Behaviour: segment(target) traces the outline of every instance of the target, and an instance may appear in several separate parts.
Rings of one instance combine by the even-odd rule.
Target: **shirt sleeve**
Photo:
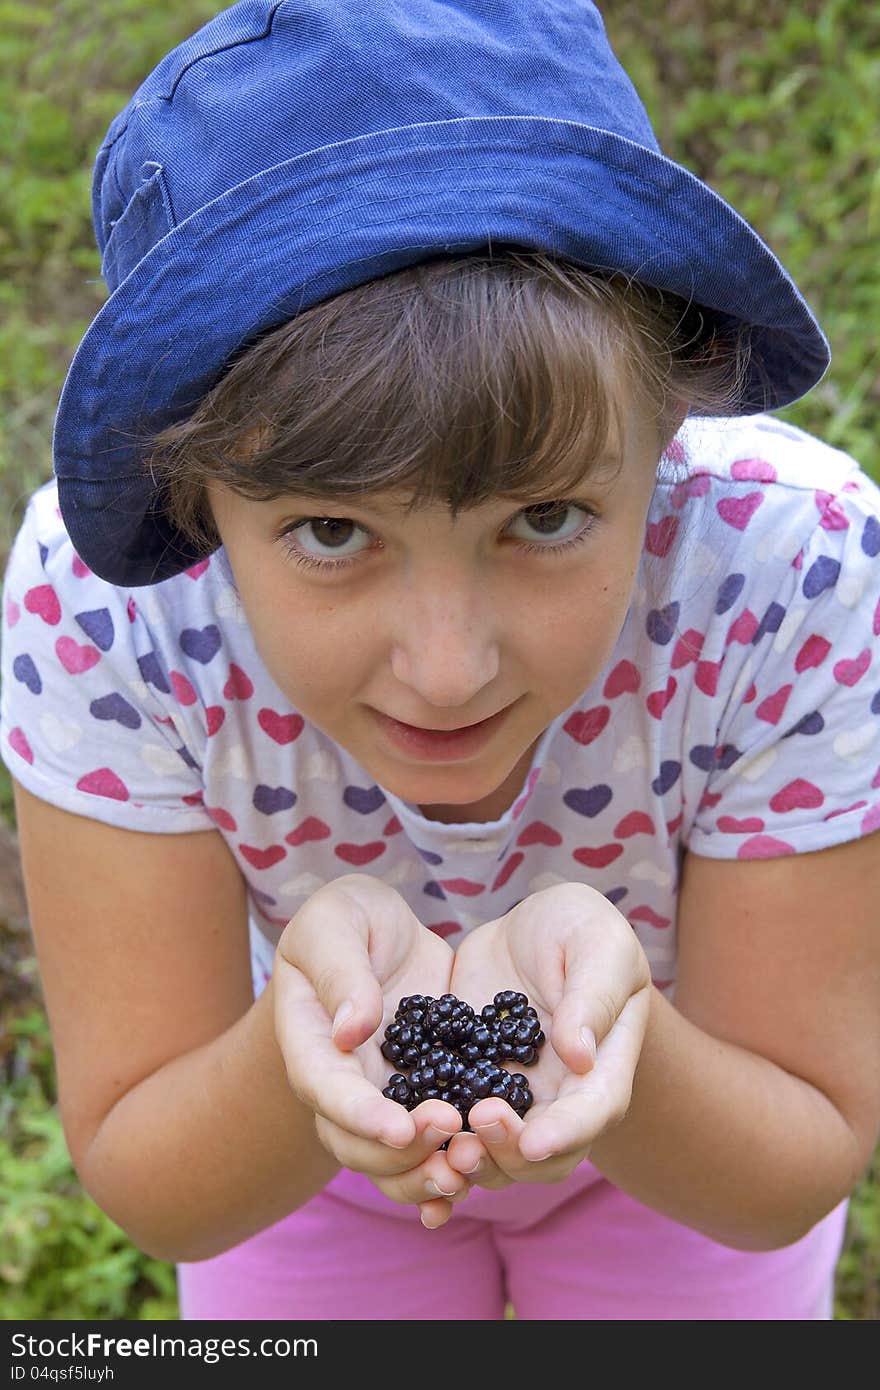
[[[880,488],[856,467],[835,495],[826,495],[794,563],[778,574],[770,566],[760,582],[772,597],[759,614],[747,615],[756,631],[749,635],[741,613],[727,636],[732,650],[743,667],[722,715],[710,769],[688,839],[689,850],[712,858],[766,858],[826,848],[880,829]]]
[[[156,832],[180,832],[215,828],[204,808],[199,764],[177,734],[172,707],[156,695],[155,652],[127,592],[101,580],[81,563],[61,523],[51,484],[33,496],[10,554],[3,590],[0,715],[0,755],[13,777],[36,796],[65,810],[126,828]]]

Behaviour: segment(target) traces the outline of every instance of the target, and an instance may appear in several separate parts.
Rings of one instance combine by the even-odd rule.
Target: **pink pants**
[[[795,1244],[776,1251],[753,1253],[730,1249],[647,1209],[608,1184],[586,1163],[558,1188],[518,1185],[497,1193],[473,1191],[444,1226],[431,1232],[421,1226],[416,1209],[391,1204],[362,1176],[344,1172],[301,1209],[246,1242],[213,1259],[178,1266],[180,1313],[183,1320],[497,1320],[511,1302],[518,1320],[811,1320],[832,1318],[834,1276],[845,1228],[846,1202]]]

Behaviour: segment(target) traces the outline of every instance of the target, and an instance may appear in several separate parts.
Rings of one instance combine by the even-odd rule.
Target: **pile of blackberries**
[[[420,994],[401,998],[393,1020],[386,1028],[381,1051],[399,1070],[392,1074],[382,1094],[412,1110],[425,1099],[438,1098],[452,1104],[462,1116],[464,1130],[468,1130],[468,1112],[477,1101],[494,1095],[506,1101],[521,1118],[534,1100],[526,1077],[520,1072],[509,1072],[501,1063],[508,1060],[523,1066],[534,1064],[545,1038],[537,1013],[524,994],[509,990],[500,992],[477,1014],[470,1004],[449,993],[437,999]]]

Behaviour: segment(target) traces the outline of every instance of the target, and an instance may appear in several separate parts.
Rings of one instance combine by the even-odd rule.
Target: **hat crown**
[[[387,0],[375,5],[354,0],[285,0],[240,0],[170,52],[151,73],[112,124],[97,159],[93,187],[93,210],[98,246],[104,252],[111,234],[146,184],[160,177],[162,198],[143,199],[104,264],[105,277],[113,290],[162,236],[223,193],[268,168],[323,147],[384,130],[459,119],[536,116],[608,130],[655,151],[659,149],[643,104],[611,50],[597,6],[585,0]]]

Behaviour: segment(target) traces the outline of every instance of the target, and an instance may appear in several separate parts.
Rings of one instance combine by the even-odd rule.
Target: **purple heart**
[[[265,814],[270,815],[280,811],[288,810],[295,805],[297,798],[295,793],[282,786],[274,788],[260,784],[255,788],[252,800],[256,809]]]
[[[21,682],[35,695],[39,695],[43,687],[39,673],[33,660],[29,654],[23,654],[16,657],[13,663],[13,674]]]
[[[865,554],[872,558],[880,554],[880,521],[871,514],[866,521],[861,540],[861,545]]]
[[[201,771],[199,764],[189,751],[185,746],[181,746],[175,749],[175,750],[187,766],[193,770]]]
[[[708,772],[717,768],[727,771],[742,754],[732,745],[725,745],[718,747],[707,745],[697,745],[691,748],[689,756],[692,763],[703,771]]]
[[[623,899],[628,893],[628,888],[624,887],[617,887],[603,894],[611,904],[615,905]]]
[[[446,895],[440,884],[435,881],[429,881],[424,886],[423,891],[430,896],[446,901]]]
[[[417,851],[424,861],[433,865],[443,864],[443,857],[436,853],[416,846]]]
[[[385,803],[386,798],[383,792],[375,785],[369,788],[364,788],[348,785],[343,792],[343,802],[352,809],[362,814],[368,814],[376,810]]]
[[[681,763],[674,761],[663,761],[660,766],[660,770],[658,775],[651,784],[652,790],[657,796],[662,796],[675,785],[681,773]]]
[[[75,615],[76,621],[96,646],[106,653],[112,647],[115,635],[113,622],[109,610],[105,608],[87,611]]]
[[[277,900],[269,894],[261,890],[252,888],[251,887],[250,892],[252,897],[257,900],[270,906],[277,905]]]
[[[871,703],[870,710],[872,714],[880,714],[880,690],[878,690]]]
[[[134,730],[141,726],[141,718],[136,709],[117,692],[105,696],[92,701],[89,708],[92,716],[99,720],[112,720],[127,728]]]
[[[803,592],[806,597],[811,598],[816,597],[825,590],[832,587],[836,584],[841,568],[840,563],[829,556],[823,555],[818,557],[806,574],[803,584]]]
[[[820,733],[825,727],[824,717],[816,710],[807,714],[783,736],[787,738],[795,734],[814,735]],[[872,706],[872,713],[880,713],[880,696],[875,698],[876,709]]]
[[[222,641],[220,631],[216,625],[212,624],[202,629],[184,629],[180,635],[180,645],[185,654],[203,664],[208,664],[220,649]]]
[[[785,616],[786,608],[775,601],[770,603],[752,639],[752,643],[756,645],[767,632],[774,633],[778,631]]]
[[[41,565],[44,568],[49,553],[48,548],[44,543],[38,543]]]
[[[601,783],[588,789],[575,788],[567,792],[563,797],[564,803],[577,813],[589,817],[594,817],[604,810],[612,799],[613,795],[611,788]]]
[[[727,576],[719,587],[715,609],[716,615],[720,615],[730,609],[738,597],[745,583],[745,574],[735,573]]]
[[[165,694],[171,694],[171,689],[156,653],[152,651],[137,658],[137,663],[145,683],[151,684]]]
[[[678,620],[680,606],[678,602],[672,602],[661,610],[652,610],[648,613],[646,621],[646,630],[650,640],[659,645],[667,645],[674,634]]]

